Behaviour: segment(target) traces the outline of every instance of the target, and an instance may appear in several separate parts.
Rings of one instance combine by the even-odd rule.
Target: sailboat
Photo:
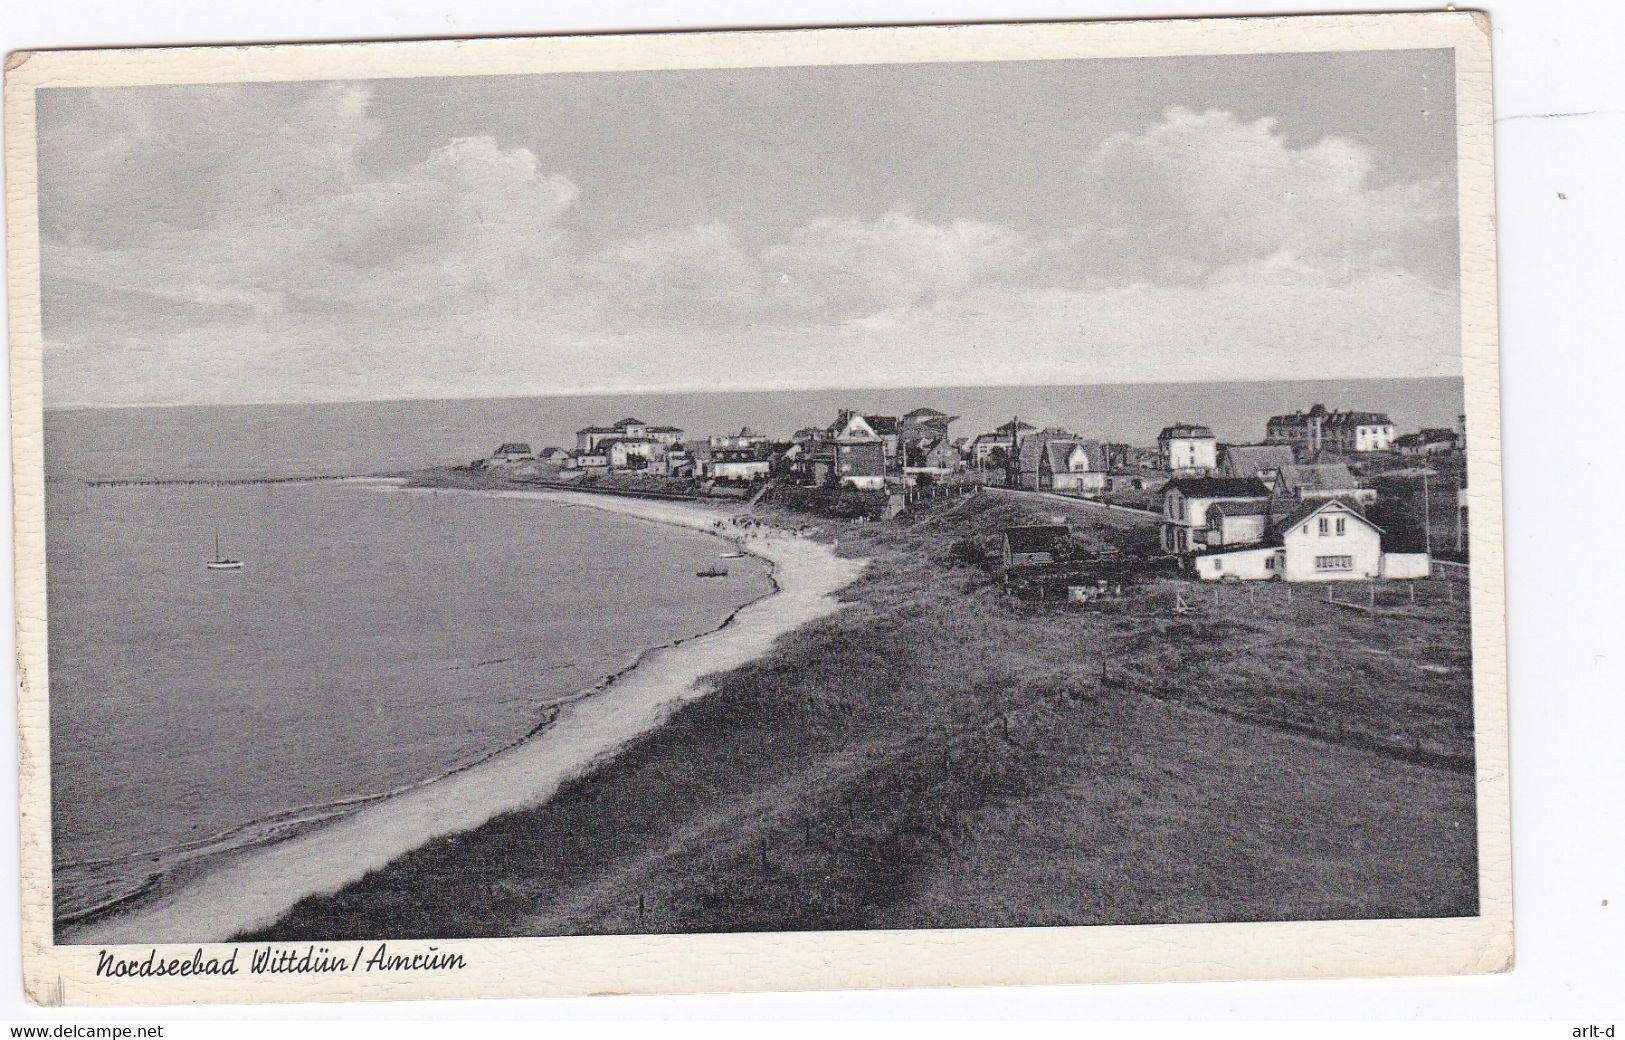
[[[215,548],[214,557],[206,563],[206,569],[223,571],[232,570],[239,570],[243,568],[243,561],[221,557],[218,532],[215,537]]]

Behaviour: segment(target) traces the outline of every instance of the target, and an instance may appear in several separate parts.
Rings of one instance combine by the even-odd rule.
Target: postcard
[[[5,83],[26,991],[47,1005],[435,998],[1503,972],[1512,956],[1490,64],[1486,18],[1457,13],[772,31],[14,53]]]

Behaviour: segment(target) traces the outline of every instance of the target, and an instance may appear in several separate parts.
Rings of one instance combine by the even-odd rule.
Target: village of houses
[[[1256,443],[1220,443],[1208,426],[1183,420],[1162,428],[1155,447],[1093,441],[1060,427],[1039,428],[1016,419],[976,436],[953,436],[955,417],[925,406],[898,417],[841,410],[827,427],[805,427],[782,439],[748,428],[696,439],[680,428],[631,418],[579,429],[572,447],[506,443],[470,468],[499,471],[502,478],[626,494],[759,500],[772,489],[814,491],[869,520],[896,517],[921,497],[994,491],[1086,506],[1157,529],[1156,550],[1141,553],[1137,563],[1170,564],[1200,580],[1312,582],[1399,580],[1429,577],[1436,565],[1459,566],[1466,556],[1465,429],[1431,428],[1400,434],[1382,411],[1328,409],[1320,404],[1266,419]],[[1019,579],[1060,573],[1063,587],[1072,546],[1070,526],[1058,523],[1012,526],[1004,531],[999,556],[1007,582],[1041,590],[1054,584]],[[1429,507],[1428,476],[1448,485],[1443,517]],[[1386,501],[1385,488],[1403,488],[1405,502]]]

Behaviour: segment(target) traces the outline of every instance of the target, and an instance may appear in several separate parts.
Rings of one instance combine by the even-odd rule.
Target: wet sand
[[[471,768],[368,807],[338,822],[270,846],[245,851],[195,878],[169,886],[142,905],[65,930],[58,942],[88,944],[222,941],[242,932],[271,924],[301,898],[333,892],[438,837],[471,829],[502,813],[543,804],[566,780],[585,772],[633,738],[660,724],[675,706],[709,692],[701,677],[737,667],[766,652],[780,635],[839,609],[833,594],[856,578],[863,563],[838,557],[825,545],[789,534],[761,531],[748,535],[727,522],[734,512],[692,504],[557,491],[461,492],[541,499],[692,528],[737,540],[739,549],[771,561],[777,591],[743,606],[716,630],[646,652],[634,667],[562,708],[553,724],[534,737]]]

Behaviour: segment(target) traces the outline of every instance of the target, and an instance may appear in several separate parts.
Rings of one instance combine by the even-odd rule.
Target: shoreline
[[[864,562],[842,558],[812,539],[780,534],[754,537],[717,525],[740,509],[715,509],[695,503],[601,495],[580,491],[434,488],[429,490],[533,499],[614,513],[707,533],[769,563],[771,590],[738,606],[713,629],[643,650],[631,663],[587,688],[548,702],[553,716],[521,739],[455,770],[380,797],[339,819],[268,844],[247,846],[171,884],[160,882],[148,898],[58,926],[58,943],[71,944],[219,941],[272,923],[303,897],[332,893],[436,838],[478,827],[498,814],[543,805],[563,783],[613,756],[626,742],[661,724],[672,708],[710,692],[702,677],[734,668],[766,652],[781,635],[839,609],[833,594],[856,578]]]

